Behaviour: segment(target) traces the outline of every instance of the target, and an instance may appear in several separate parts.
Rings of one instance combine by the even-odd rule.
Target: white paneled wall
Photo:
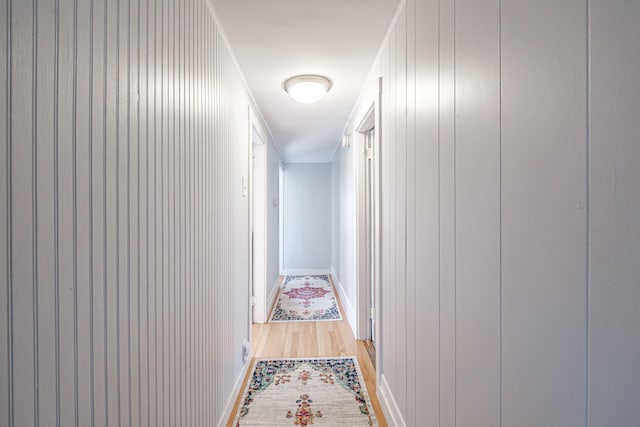
[[[379,390],[392,425],[423,426],[626,426],[638,424],[640,403],[640,257],[639,123],[640,109],[640,3],[626,1],[408,0],[401,6],[347,130],[352,133],[381,75],[383,80],[381,153],[382,183],[382,286]],[[334,171],[340,167],[340,158],[334,160]]]
[[[284,183],[282,207],[283,211],[283,238],[284,274],[294,274],[306,271],[320,271],[328,273],[331,263],[331,163],[290,163],[284,165]]]
[[[590,88],[589,133],[589,241],[589,288],[588,359],[588,418],[590,426],[608,425],[623,426],[638,424],[640,417],[640,317],[640,186],[640,119],[640,30],[637,24],[640,19],[640,2],[618,0],[613,2],[592,1],[590,12],[590,35],[591,43],[589,84]]]
[[[501,87],[502,93],[501,142],[502,264],[502,420],[507,425],[534,426],[538,425],[577,426],[585,425],[587,260],[586,253],[587,140],[586,39],[587,8],[585,2],[542,1],[532,4],[510,1],[502,3]],[[544,37],[540,37],[540,27],[544,23]]]
[[[241,345],[248,337],[248,205],[241,193],[242,176],[248,174],[248,93],[206,2],[202,0],[168,1],[135,0],[43,1],[2,0],[0,18],[0,129],[0,271],[3,287],[0,297],[0,424],[12,426],[44,425],[97,426],[215,425],[219,422],[242,369]]]
[[[355,332],[356,328],[355,308],[357,299],[356,288],[356,271],[357,267],[356,256],[356,197],[355,154],[358,149],[353,144],[348,147],[339,147],[334,154],[331,166],[332,194],[332,241],[331,266],[338,289],[343,297],[343,305],[346,311],[347,318]]]

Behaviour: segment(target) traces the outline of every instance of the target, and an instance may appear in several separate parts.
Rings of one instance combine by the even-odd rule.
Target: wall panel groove
[[[13,350],[12,335],[13,326],[12,321],[13,316],[12,303],[11,246],[11,212],[9,208],[11,200],[11,136],[12,132],[11,121],[12,76],[11,39],[11,0],[1,0],[0,8],[4,13],[0,18],[0,81],[3,91],[0,102],[0,163],[3,167],[0,183],[0,199],[2,203],[0,207],[0,277],[5,281],[5,285],[0,291],[0,329],[2,333],[0,351],[0,419],[8,425],[13,422],[13,378],[12,355]]]

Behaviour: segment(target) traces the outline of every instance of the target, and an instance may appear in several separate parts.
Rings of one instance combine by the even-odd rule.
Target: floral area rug
[[[270,322],[289,321],[330,321],[342,319],[332,286],[327,275],[318,275],[316,276],[286,276],[270,318]]]
[[[363,378],[355,358],[341,358],[277,359],[257,361],[242,398],[233,425],[234,427],[247,426],[378,426],[375,415],[368,396]]]

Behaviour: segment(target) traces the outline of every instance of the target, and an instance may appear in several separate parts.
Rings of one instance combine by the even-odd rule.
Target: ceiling
[[[344,126],[370,69],[400,0],[211,0],[243,73],[272,134],[284,162],[329,162],[336,145],[341,139]],[[333,80],[333,87],[327,96],[318,103],[309,105],[300,104],[290,98],[281,87],[285,79],[298,74],[322,74]]]

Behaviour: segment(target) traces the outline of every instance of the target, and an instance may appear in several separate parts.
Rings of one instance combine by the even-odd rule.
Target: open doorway
[[[250,306],[251,323],[262,323],[266,322],[269,310],[277,295],[279,274],[279,222],[280,200],[279,169],[281,165],[279,152],[269,137],[268,130],[263,127],[250,111],[251,125],[249,130],[250,140],[250,193],[249,197],[250,207],[250,263],[249,268],[251,285],[250,290],[251,299]]]
[[[280,164],[278,168],[278,186],[279,190],[278,194],[279,206],[280,206],[278,220],[278,238],[279,270],[279,275],[284,275],[284,219],[282,206],[284,206],[284,165]]]
[[[251,280],[251,290],[252,322],[264,323],[266,316],[267,262],[266,243],[267,233],[266,190],[266,144],[255,126],[251,126],[251,179],[250,183],[251,229],[251,264],[250,268]]]
[[[369,316],[367,327],[366,346],[369,353],[375,366],[375,333],[376,329],[374,308],[375,310],[376,290],[374,280],[374,273],[373,269],[374,263],[373,234],[374,236],[373,221],[373,143],[375,136],[375,127],[364,132],[364,198],[365,248],[366,267],[365,270],[365,287],[368,292]]]
[[[357,272],[358,304],[358,338],[364,341],[368,353],[374,366],[378,365],[376,349],[379,345],[379,320],[380,294],[379,256],[380,252],[380,211],[379,206],[380,170],[379,166],[380,126],[379,112],[380,98],[378,93],[378,98],[373,102],[356,129],[357,159],[356,163],[357,185],[357,253],[358,267]]]

